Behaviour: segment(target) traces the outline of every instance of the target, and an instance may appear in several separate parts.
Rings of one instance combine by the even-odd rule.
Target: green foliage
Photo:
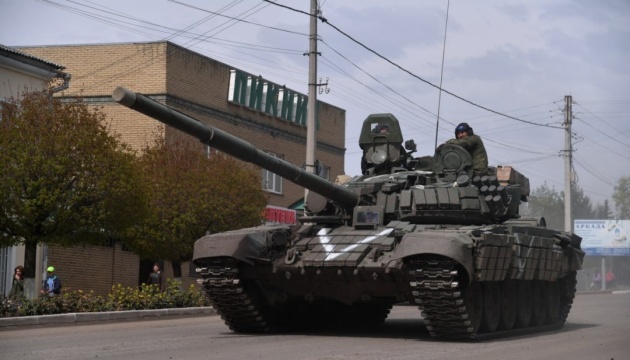
[[[590,199],[579,186],[573,185],[571,189],[571,208],[573,219],[593,219],[596,217],[596,213],[593,209],[593,207]]]
[[[617,218],[624,220],[630,219],[630,176],[624,176],[618,180],[613,192],[613,197],[617,214]]]
[[[528,217],[544,217],[549,228],[562,230],[564,227],[564,201],[562,193],[558,192],[554,187],[549,187],[546,182],[543,185],[533,190],[528,200],[528,204],[523,214]]]
[[[21,316],[46,315],[64,313],[64,307],[63,296],[49,297],[44,294],[29,301],[25,300],[18,310],[18,315]]]
[[[88,243],[98,243],[106,238],[120,236],[123,230],[139,220],[143,214],[144,193],[134,163],[135,157],[128,148],[108,132],[106,116],[100,110],[75,101],[60,101],[44,91],[23,94],[19,99],[10,99],[3,105],[0,126],[0,210],[0,246],[9,246],[21,243],[44,243],[64,246]]]
[[[199,143],[184,140],[167,142],[160,137],[153,146],[146,148],[140,161],[146,182],[149,186],[149,216],[142,222],[133,227],[133,241],[126,243],[144,257],[167,260],[179,267],[179,263],[192,259],[193,245],[195,241],[206,234],[262,224],[262,212],[267,203],[267,199],[261,187],[259,172],[252,167],[220,154],[214,154],[208,157]]]
[[[87,293],[81,290],[76,291],[69,291],[61,295],[64,312],[93,312],[106,311],[111,309],[111,304],[108,304],[104,298],[95,294],[91,291]]]
[[[606,199],[603,204],[598,204],[595,210],[595,219],[613,219],[614,217],[608,200]]]
[[[66,291],[62,295],[51,297],[43,295],[30,300],[4,298],[0,304],[0,317],[42,315],[67,313],[113,311],[176,308],[210,306],[208,299],[197,286],[192,285],[186,290],[181,290],[179,282],[168,279],[166,290],[163,292],[153,285],[142,285],[141,289],[136,288],[124,287],[120,284],[113,286],[110,294],[106,297],[96,295],[92,292],[86,293],[80,290],[76,291]]]
[[[533,190],[529,199],[527,206],[522,215],[529,217],[544,217],[548,228],[559,230],[564,230],[564,192],[557,191],[554,187],[549,187],[546,182],[543,185]],[[590,199],[579,186],[573,185],[571,189],[571,204],[573,219],[591,219],[595,218],[596,214],[592,207]]]

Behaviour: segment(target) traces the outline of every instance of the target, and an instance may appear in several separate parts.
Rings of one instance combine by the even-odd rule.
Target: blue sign
[[[582,249],[587,255],[596,256],[630,256],[630,241],[628,237],[627,229],[630,229],[630,220],[574,220],[574,233],[582,238]]]

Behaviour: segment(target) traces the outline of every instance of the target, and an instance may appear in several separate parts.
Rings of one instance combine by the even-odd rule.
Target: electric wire
[[[121,28],[122,28],[128,31],[132,31],[131,29],[124,27],[120,27],[122,26],[114,24],[110,21],[103,21],[101,18],[101,20],[96,17],[89,15],[83,15],[92,18],[97,21],[100,21],[105,23],[109,25],[115,26]],[[229,48],[230,48],[229,42],[228,40],[226,44],[224,44],[224,45]],[[243,47],[242,48],[250,50],[253,50],[248,48],[247,49],[247,45],[243,45]],[[530,125],[533,125],[540,126],[541,124],[534,123]],[[588,102],[582,102],[580,103],[587,104],[591,104]],[[298,33],[298,34],[302,35],[306,35],[304,34]],[[627,103],[624,101],[620,102],[623,103]],[[257,24],[259,26],[263,26],[265,25],[261,25]],[[352,94],[351,90],[349,93],[350,94]],[[48,1],[42,1],[45,2],[50,2]],[[608,103],[606,102],[600,102],[603,103]],[[488,140],[491,142],[492,142],[492,140]],[[136,33],[140,33],[138,32],[136,31]],[[145,34],[147,33],[143,33],[141,34]],[[236,45],[233,47],[237,47]],[[496,115],[500,115],[502,114],[498,114]],[[524,150],[526,149],[522,149],[520,150]],[[190,34],[186,35],[189,36],[189,35]],[[248,23],[250,22],[245,22]],[[137,26],[139,25],[134,25]],[[185,33],[180,33],[183,34]],[[362,97],[357,97],[360,98]]]
[[[407,74],[425,83],[430,86],[435,88],[471,105],[487,111],[516,121],[528,123],[532,125],[540,126],[559,129],[563,129],[563,127],[548,125],[550,124],[541,124],[532,122],[514,117],[486,107],[464,98],[438,86],[406,69],[357,40],[334,25],[322,16],[317,16],[318,19],[334,29],[358,45]],[[269,0],[262,0],[271,4],[310,16],[314,16],[306,12],[284,5],[273,2]]]
[[[240,22],[274,30],[293,34],[300,35],[307,37],[309,36],[309,34],[293,31],[275,27],[253,22],[248,21],[235,17],[228,16],[220,13],[215,12],[205,9],[188,4],[180,1],[172,0],[167,0],[170,2],[176,3],[190,8],[209,13],[215,14],[218,16],[224,17]]]

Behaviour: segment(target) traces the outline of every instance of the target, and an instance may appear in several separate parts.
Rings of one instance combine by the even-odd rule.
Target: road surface
[[[249,359],[297,360],[301,359],[336,360],[359,359],[363,360],[452,359],[500,359],[523,360],[527,359],[590,360],[594,359],[621,360],[630,359],[630,294],[578,294],[566,325],[558,331],[481,342],[447,341],[431,338],[425,329],[418,310],[411,306],[396,306],[383,327],[352,333],[346,332],[285,333],[260,335],[232,334],[217,315],[170,317],[136,321],[117,321],[48,325],[7,327],[0,329],[0,359],[61,359],[65,360],[82,359]]]

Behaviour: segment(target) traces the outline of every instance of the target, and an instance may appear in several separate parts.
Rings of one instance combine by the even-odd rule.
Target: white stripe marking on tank
[[[323,228],[318,231],[317,235],[319,236],[319,240],[320,244],[322,244],[326,252],[329,253],[334,249],[334,245],[330,244],[327,244],[330,242],[331,238],[332,237],[326,236],[332,229],[330,228]]]
[[[363,239],[357,243],[348,246],[343,249],[339,252],[333,253],[327,249],[328,254],[324,261],[332,260],[343,254],[353,250],[361,244],[369,243],[378,238],[376,237],[389,235],[393,230],[393,228],[387,228],[377,234],[369,236]]]

